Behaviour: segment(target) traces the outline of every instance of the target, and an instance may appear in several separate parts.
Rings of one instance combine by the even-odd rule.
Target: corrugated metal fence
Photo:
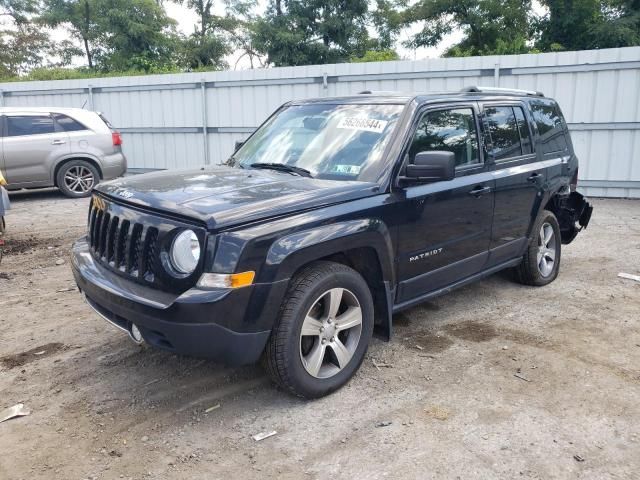
[[[615,49],[524,55],[457,58],[358,64],[344,64],[270,69],[43,82],[0,83],[0,106],[51,106],[82,107],[103,112],[123,133],[125,149],[131,167],[145,169],[191,167],[218,163],[230,156],[235,141],[244,138],[282,103],[293,99],[351,94],[367,89],[413,92],[454,91],[470,84],[539,90],[559,101],[571,129],[574,145],[581,161],[581,187],[589,196],[640,197],[640,47]]]

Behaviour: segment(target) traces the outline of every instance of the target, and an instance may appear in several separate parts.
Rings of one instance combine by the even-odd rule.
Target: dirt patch
[[[394,316],[396,334],[390,343],[373,339],[367,357],[394,367],[376,369],[369,359],[346,387],[323,399],[305,402],[273,386],[259,366],[233,368],[138,346],[96,316],[75,291],[65,291],[75,284],[68,260],[69,245],[85,231],[88,199],[13,193],[6,240],[21,239],[23,247],[37,248],[5,257],[0,268],[11,280],[0,279],[0,358],[10,356],[33,362],[7,371],[0,359],[0,409],[21,402],[35,414],[0,425],[1,478],[40,480],[92,478],[109,479],[242,478],[248,480],[281,479],[422,478],[427,470],[439,478],[485,478],[510,480],[520,472],[522,478],[611,478],[635,478],[640,466],[638,447],[640,376],[640,298],[635,284],[616,280],[617,273],[640,263],[640,201],[596,201],[593,222],[571,245],[563,246],[561,273],[553,284],[541,289],[520,286],[500,274]],[[63,342],[64,348],[35,356],[47,347],[39,342]],[[251,438],[255,434],[275,430],[278,434],[259,443]],[[616,261],[603,264],[594,260],[605,252]],[[530,383],[514,377],[519,367]],[[374,427],[381,420],[393,422],[386,428]],[[472,341],[464,338],[486,339],[497,333],[494,340]],[[66,258],[65,265],[55,265],[56,258]],[[577,464],[574,454],[587,460]],[[30,243],[34,234],[43,240]]]
[[[440,306],[432,302],[426,302],[416,307],[418,310],[425,311],[438,311],[440,310]]]
[[[450,415],[449,410],[443,407],[436,405],[427,408],[424,412],[427,416],[439,420],[444,421],[448,419]]]
[[[458,324],[447,325],[444,329],[449,334],[460,339],[473,342],[485,342],[495,338],[500,335],[497,330],[491,325],[471,321]]]
[[[61,243],[59,238],[46,237],[34,236],[36,235],[25,238],[13,238],[5,240],[4,252],[6,255],[17,254],[24,254],[35,250],[44,249],[50,246],[56,248],[60,247]]]
[[[542,348],[543,347],[552,347],[554,344],[549,340],[542,336],[537,335],[533,335],[527,332],[510,328],[505,328],[500,330],[500,335],[506,339],[518,344]]]
[[[418,332],[410,336],[403,339],[403,343],[411,348],[420,347],[422,351],[430,353],[437,353],[445,351],[452,346],[454,342],[446,336],[436,333],[428,331],[423,332]]]
[[[36,360],[50,356],[65,348],[64,344],[60,343],[51,343],[36,347],[27,351],[16,354],[7,355],[0,358],[0,362],[5,368],[10,369],[22,366]]]
[[[392,321],[393,327],[401,328],[405,328],[409,326],[411,322],[410,318],[406,315],[402,313],[397,313],[399,314],[394,315]]]

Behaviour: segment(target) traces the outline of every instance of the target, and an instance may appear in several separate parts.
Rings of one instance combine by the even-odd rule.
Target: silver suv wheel
[[[65,186],[72,192],[80,194],[85,194],[91,191],[95,183],[95,178],[93,172],[88,167],[81,165],[71,166],[65,173],[64,178]]]
[[[305,370],[312,376],[318,378],[328,378],[335,375],[345,368],[352,358],[358,346],[361,337],[363,316],[362,309],[356,297],[351,291],[341,288],[332,288],[318,298],[307,313],[303,322],[300,337],[300,356]]]
[[[550,224],[545,222],[541,227],[539,233],[538,240],[537,263],[540,274],[544,277],[548,277],[553,272],[556,256],[556,242],[554,230]]]

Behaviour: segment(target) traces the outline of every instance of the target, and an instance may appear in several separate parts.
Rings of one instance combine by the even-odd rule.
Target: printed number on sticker
[[[363,117],[348,117],[341,119],[337,127],[338,128],[346,129],[361,130],[379,133],[383,132],[388,122],[383,120],[374,119]]]

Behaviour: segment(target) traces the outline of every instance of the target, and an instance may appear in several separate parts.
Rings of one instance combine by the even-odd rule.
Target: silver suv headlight
[[[184,230],[174,238],[171,246],[170,255],[170,260],[173,268],[178,272],[182,274],[190,274],[195,270],[199,262],[201,250],[199,241],[195,233],[191,230]]]

